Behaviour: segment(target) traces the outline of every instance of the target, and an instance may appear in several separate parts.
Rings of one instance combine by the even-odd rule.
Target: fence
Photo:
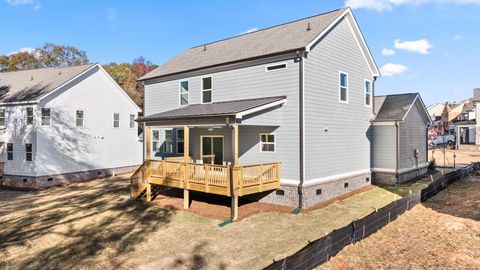
[[[359,241],[371,235],[408,210],[417,204],[426,200],[432,197],[452,183],[475,171],[480,169],[480,163],[473,163],[465,167],[444,175],[425,188],[416,192],[412,192],[407,196],[393,202],[384,207],[377,210],[359,220],[356,220],[342,228],[334,230],[329,234],[308,244],[298,252],[279,261],[275,261],[264,270],[295,270],[312,269],[326,262],[348,245]]]

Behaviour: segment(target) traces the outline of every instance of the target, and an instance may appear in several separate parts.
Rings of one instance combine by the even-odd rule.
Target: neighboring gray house
[[[89,179],[131,171],[142,163],[142,144],[138,139],[137,124],[135,120],[140,110],[98,63],[64,68],[50,68],[0,73],[0,156],[3,167],[3,175],[0,180],[0,185],[33,188],[39,188],[73,181]]]
[[[368,185],[371,175],[369,130],[372,111],[374,81],[380,75],[350,8],[344,8],[326,13],[191,48],[141,78],[145,85],[145,117],[138,119],[146,124],[146,163],[155,165],[158,171],[157,177],[146,177],[150,182],[184,188],[187,199],[189,190],[208,190],[214,182],[208,180],[206,175],[225,175],[216,187],[227,188],[222,181],[229,181],[227,171],[233,168],[233,189],[216,193],[235,197],[261,192],[262,201],[285,205],[307,207]],[[182,155],[192,166],[156,161],[174,155]],[[139,179],[132,196],[140,195],[151,187],[142,185]],[[199,166],[212,163],[217,165],[217,173],[209,166]],[[266,179],[279,182],[265,187]],[[188,188],[191,181],[203,186]],[[278,168],[261,164],[278,164]],[[249,192],[242,192],[247,186],[252,188]],[[154,173],[147,169],[146,176]],[[278,169],[279,175],[272,173]]]
[[[374,100],[375,118],[372,122],[372,170],[374,183],[391,184],[403,183],[413,179],[424,174],[428,171],[428,148],[426,136],[428,131],[428,127],[431,123],[431,118],[419,94],[417,93],[404,94],[381,96],[376,96]]]

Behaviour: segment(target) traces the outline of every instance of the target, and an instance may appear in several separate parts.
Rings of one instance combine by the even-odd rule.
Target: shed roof
[[[375,104],[375,121],[398,121],[403,120],[405,116],[408,112],[413,103],[416,99],[419,94],[417,93],[407,93],[405,94],[401,94],[381,96],[375,96],[374,100]]]
[[[229,101],[217,102],[205,104],[193,104],[180,108],[160,113],[139,118],[137,121],[141,122],[158,121],[176,119],[181,119],[202,117],[223,116],[234,116],[240,113],[274,103],[278,101],[286,100],[286,96],[276,96],[274,97],[268,97],[249,99]]]
[[[41,97],[51,92],[97,64],[86,64],[88,65],[83,65],[61,68],[47,68],[18,71],[0,73],[0,103],[28,102],[37,100]]]
[[[270,55],[303,49],[326,29],[341,15],[349,8],[342,8],[336,10],[310,17],[240,35],[191,48],[162,65],[144,76],[139,80],[143,80],[196,69],[265,56]]]

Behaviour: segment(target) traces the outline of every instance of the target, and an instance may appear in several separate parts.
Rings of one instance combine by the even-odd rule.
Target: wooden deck
[[[131,195],[133,199],[145,192],[149,192],[151,185],[159,185],[180,188],[182,189],[235,197],[276,189],[280,187],[280,163],[269,163],[240,166],[213,165],[167,160],[148,160],[131,176]],[[233,181],[233,188],[230,186]]]

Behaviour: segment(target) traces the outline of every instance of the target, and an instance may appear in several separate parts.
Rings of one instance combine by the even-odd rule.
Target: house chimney
[[[311,30],[311,26],[309,21],[307,27],[307,31],[310,31]]]
[[[475,100],[480,100],[480,88],[475,88],[473,91],[473,96]]]

